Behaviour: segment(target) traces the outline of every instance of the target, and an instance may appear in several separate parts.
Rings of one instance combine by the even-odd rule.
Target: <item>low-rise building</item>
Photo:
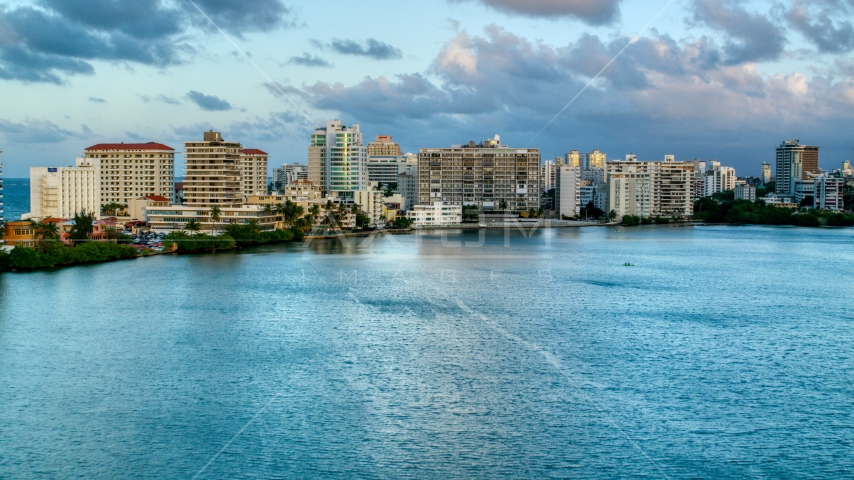
[[[147,209],[154,207],[166,207],[170,205],[170,199],[163,196],[154,195],[150,195],[129,200],[128,205],[128,215],[131,221],[137,221],[148,222]]]
[[[225,227],[232,224],[245,224],[254,219],[262,230],[273,230],[276,226],[276,218],[275,213],[265,213],[263,207],[258,205],[245,205],[238,207],[219,207],[219,219],[214,219],[212,215],[212,209],[183,206],[171,205],[164,207],[153,207],[146,210],[151,230],[160,233],[185,230],[185,225],[193,219],[201,225],[201,231],[207,233],[222,233]]]
[[[437,227],[459,225],[462,221],[462,205],[452,205],[441,202],[434,202],[433,204],[427,205],[417,205],[407,212],[407,216],[413,223],[414,227]]]
[[[752,202],[756,202],[756,187],[745,183],[740,183],[736,185],[734,192],[734,199],[745,200]]]
[[[35,246],[36,241],[35,234],[35,229],[30,221],[9,221],[4,223],[4,241],[7,246],[14,246],[31,247]]]

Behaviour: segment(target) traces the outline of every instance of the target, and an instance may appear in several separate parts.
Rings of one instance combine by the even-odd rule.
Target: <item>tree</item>
[[[195,234],[198,233],[201,229],[201,224],[195,219],[191,219],[185,224],[184,229],[191,232]]]
[[[264,206],[263,213],[266,215],[271,215],[274,213],[274,209],[272,205],[268,204]]]
[[[499,200],[499,210],[504,211],[508,208],[508,204],[506,200],[502,198],[502,199]]]
[[[41,237],[45,239],[55,240],[59,238],[59,229],[58,224],[52,221],[42,222],[39,228],[41,233]]]
[[[92,213],[81,212],[79,213],[75,213],[72,226],[69,232],[69,237],[75,245],[88,240],[92,234],[94,229],[95,215]]]
[[[814,205],[814,197],[812,196],[805,196],[801,201],[800,203],[800,207],[804,208],[805,207],[813,207]]]
[[[212,221],[211,230],[212,234],[215,228],[215,223],[219,222],[222,217],[222,213],[221,209],[217,206],[213,206],[209,212]]]
[[[608,217],[610,221],[614,221],[615,220],[617,216],[617,212],[615,210],[611,210],[608,214]]]
[[[102,205],[101,210],[104,215],[111,216],[117,216],[121,210],[124,210],[128,206],[114,202],[104,205]]]

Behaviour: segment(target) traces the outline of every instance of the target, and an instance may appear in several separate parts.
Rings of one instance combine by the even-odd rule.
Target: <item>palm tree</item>
[[[263,213],[266,215],[272,215],[274,211],[272,205],[268,204],[264,206]]]
[[[615,210],[611,210],[608,215],[608,218],[612,221],[616,220],[617,214]]]
[[[499,200],[499,209],[503,212],[508,208],[508,204],[506,200],[502,198],[502,199]]]
[[[94,229],[93,223],[95,220],[95,215],[91,213],[82,212],[78,213],[75,213],[72,226],[69,232],[69,237],[75,244],[88,240]]]
[[[184,228],[189,231],[193,233],[198,233],[201,229],[201,224],[195,219],[191,219],[186,223]]]
[[[59,237],[59,226],[54,221],[50,221],[41,223],[39,227],[40,233],[42,238],[46,239],[55,240]]]
[[[222,213],[221,209],[217,206],[213,206],[209,211],[210,217],[212,221],[211,230],[212,235],[215,227],[215,223],[220,221],[222,218]]]
[[[310,209],[309,213],[312,217],[316,218],[319,215],[320,211],[320,206],[316,204],[314,204]]]
[[[261,229],[260,230],[260,225],[256,219],[251,219],[244,225],[246,225],[251,233],[256,234],[260,233]]]

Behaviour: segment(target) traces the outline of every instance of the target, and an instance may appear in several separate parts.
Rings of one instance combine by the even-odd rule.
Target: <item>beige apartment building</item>
[[[256,149],[244,149],[240,151],[241,168],[243,173],[243,192],[245,197],[256,195],[266,195],[268,191],[267,177],[268,167],[268,154],[262,150]]]
[[[607,163],[607,175],[609,211],[614,210],[618,217],[629,215],[647,217],[663,216],[675,218],[690,218],[693,214],[693,189],[694,167],[693,162],[676,162],[669,154],[664,162],[648,161],[636,161],[633,156],[628,160]]]
[[[186,167],[184,198],[185,205],[195,208],[228,207],[240,207],[244,200],[244,191],[242,185],[243,175],[240,144],[235,142],[225,142],[219,132],[204,132],[203,141],[190,141],[184,143],[185,151],[184,155]]]
[[[502,200],[507,203],[506,210],[519,212],[534,208],[539,208],[541,188],[540,154],[538,149],[516,149],[501,144],[497,134],[493,139],[477,144],[470,142],[466,145],[454,145],[449,148],[421,148],[419,155],[419,196],[418,205],[431,205],[438,201],[448,205],[476,205],[481,211],[500,209]]]
[[[376,136],[375,142],[370,142],[367,147],[367,155],[372,156],[398,156],[402,155],[400,145],[393,141],[392,136],[386,136],[382,135],[380,136]]]
[[[174,149],[158,142],[139,143],[97,144],[85,149],[85,160],[93,165],[96,170],[100,185],[99,190],[99,201],[101,205],[113,203],[126,205],[132,199],[150,195],[163,196],[174,201]]]

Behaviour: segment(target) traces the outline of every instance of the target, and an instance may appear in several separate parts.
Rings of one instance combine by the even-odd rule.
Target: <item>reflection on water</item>
[[[852,475],[854,355],[851,350],[852,229],[701,228],[611,227],[535,231],[443,231],[260,247],[222,254],[170,256],[0,277],[0,478],[99,477],[192,478],[230,441],[199,478],[290,477],[785,477],[838,478]]]

